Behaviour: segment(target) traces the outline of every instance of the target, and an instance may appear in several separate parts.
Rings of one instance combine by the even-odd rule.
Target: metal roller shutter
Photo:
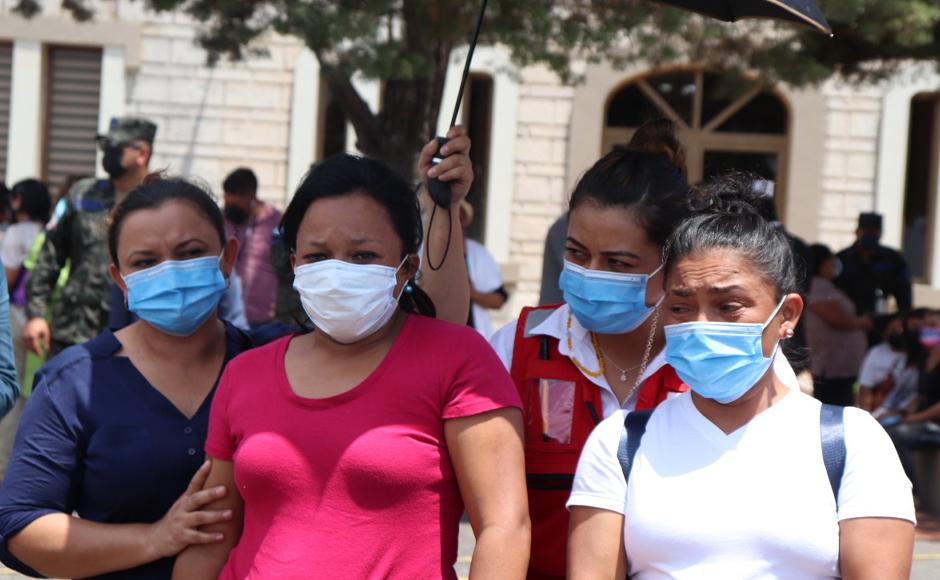
[[[7,43],[0,43],[0,181],[5,181],[7,169],[6,165],[8,148],[8,136],[10,116],[11,83],[12,69],[12,45]]]
[[[94,140],[98,130],[102,51],[98,50],[52,47],[48,51],[48,70],[45,162],[44,177],[52,188],[58,189],[69,177],[94,175],[96,162],[96,145]]]

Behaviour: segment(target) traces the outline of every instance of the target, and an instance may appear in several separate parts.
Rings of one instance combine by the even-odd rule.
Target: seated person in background
[[[859,407],[871,411],[877,408],[893,385],[892,376],[895,370],[905,365],[906,361],[907,340],[902,319],[899,315],[892,315],[887,317],[879,317],[875,319],[874,325],[880,329],[881,342],[869,349],[864,358],[858,379],[859,387]]]

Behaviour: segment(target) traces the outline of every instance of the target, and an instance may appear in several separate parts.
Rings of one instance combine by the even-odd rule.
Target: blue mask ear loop
[[[649,281],[661,271],[664,269],[665,263],[662,261],[658,268],[651,273],[647,275],[646,286],[646,291],[648,292],[649,285]],[[665,287],[663,294],[659,300],[653,305],[648,308],[658,309],[666,298]],[[645,295],[644,297],[644,307],[645,305]]]

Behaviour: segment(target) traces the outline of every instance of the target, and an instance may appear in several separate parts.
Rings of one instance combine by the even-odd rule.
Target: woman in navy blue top
[[[169,579],[175,556],[189,545],[221,541],[221,536],[198,531],[201,525],[223,521],[232,514],[201,509],[226,493],[223,487],[202,490],[208,470],[202,459],[210,404],[218,376],[227,362],[250,346],[248,337],[216,317],[217,306],[237,256],[237,240],[225,240],[222,213],[207,192],[186,180],[154,177],[135,190],[113,211],[109,233],[112,278],[127,296],[128,306],[141,320],[115,333],[108,331],[88,343],[67,349],[39,371],[18,432],[13,455],[0,495],[0,560],[22,572],[57,577]]]

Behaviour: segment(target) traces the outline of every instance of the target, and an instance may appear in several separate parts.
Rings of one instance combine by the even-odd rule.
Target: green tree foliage
[[[815,83],[837,74],[857,83],[886,77],[911,60],[938,62],[940,55],[940,2],[936,0],[819,0],[819,4],[833,28],[834,38],[792,24],[751,21],[732,24],[721,23],[641,0],[490,0],[481,43],[508,47],[517,65],[545,64],[567,81],[573,81],[572,62],[596,62],[605,58],[617,66],[638,58],[654,64],[678,61],[696,62],[722,70],[756,72],[769,81],[783,80],[796,85]],[[385,160],[401,171],[411,172],[415,151],[434,133],[447,68],[454,57],[453,50],[467,44],[478,7],[478,0],[146,0],[155,11],[184,11],[204,24],[198,40],[208,52],[210,63],[222,58],[241,60],[263,51],[263,36],[271,31],[300,38],[316,55],[330,87],[356,130],[359,150]],[[384,81],[383,110],[373,114],[350,80],[354,73]],[[63,4],[79,21],[94,17],[87,0],[63,0]],[[17,11],[28,16],[39,12],[37,0],[19,0]]]

